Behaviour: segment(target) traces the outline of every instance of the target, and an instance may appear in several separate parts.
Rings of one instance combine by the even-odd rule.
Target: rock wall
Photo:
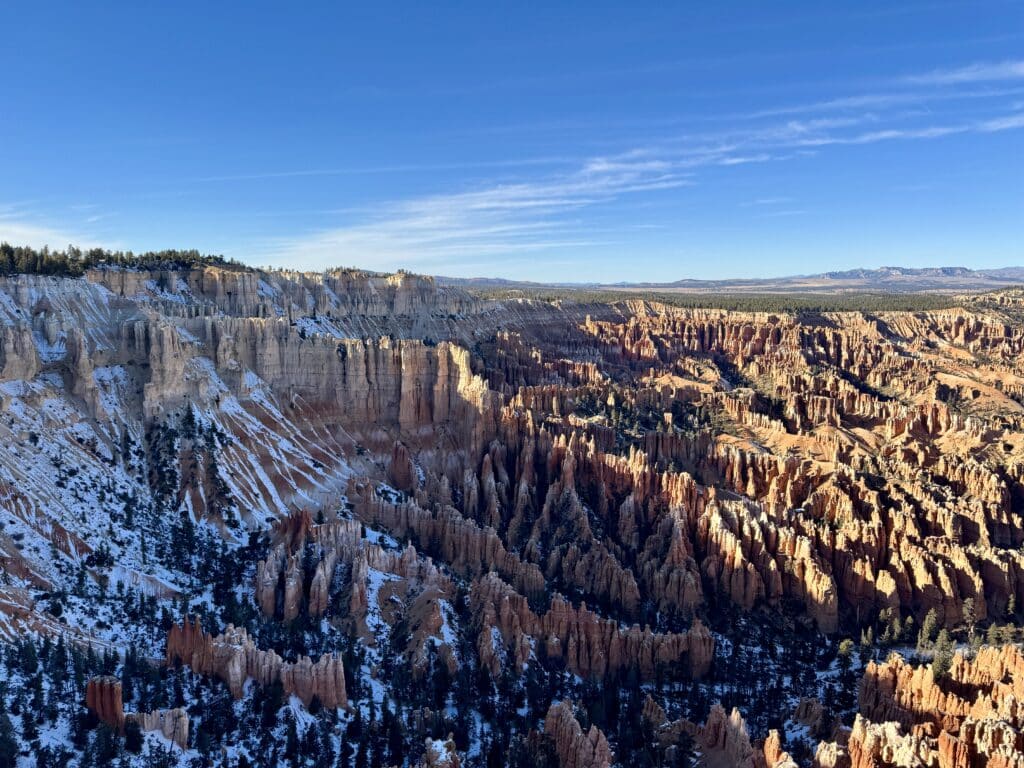
[[[593,725],[586,733],[577,721],[570,702],[562,701],[551,706],[546,715],[544,725],[544,735],[554,743],[554,748],[561,768],[610,768],[614,762],[614,756],[604,734]]]
[[[86,705],[88,709],[95,713],[99,720],[119,732],[123,730],[125,719],[121,682],[118,678],[111,676],[92,677],[88,682],[86,689]]]
[[[188,749],[190,726],[190,719],[185,709],[181,708],[155,710],[145,713],[129,713],[126,718],[138,722],[142,731],[159,732],[170,741],[183,749]]]
[[[241,698],[245,681],[251,678],[261,685],[280,682],[286,694],[294,694],[308,706],[316,696],[326,708],[347,708],[344,670],[340,657],[324,654],[316,663],[307,657],[301,657],[295,662],[286,662],[274,652],[257,649],[245,631],[229,625],[223,634],[214,637],[205,633],[197,620],[172,626],[167,638],[167,664],[179,662],[189,665],[196,673],[215,676],[225,682],[235,698]]]
[[[869,663],[861,682],[858,716],[845,744],[825,741],[818,748],[816,763],[821,768],[865,768],[869,766],[938,766],[942,768],[975,768],[979,766],[1019,768],[1024,765],[1024,711],[1019,704],[1024,698],[1024,655],[1016,645],[981,648],[973,659],[957,652],[947,676],[935,681],[930,666],[910,666],[898,654],[883,664]]]
[[[113,676],[93,677],[88,681],[86,691],[86,705],[97,717],[101,721],[119,733],[123,732],[126,723],[132,721],[137,722],[142,731],[159,731],[164,737],[184,750],[188,748],[190,720],[186,711],[180,708],[160,709],[144,713],[125,713],[123,709],[122,686],[120,679]]]
[[[714,638],[698,619],[687,632],[672,634],[655,633],[635,625],[624,630],[614,621],[602,618],[582,605],[578,609],[556,594],[549,608],[542,616],[533,612],[524,598],[493,573],[474,580],[470,594],[470,603],[479,631],[478,653],[482,664],[495,675],[501,670],[503,654],[520,670],[530,661],[534,643],[541,644],[549,657],[563,657],[569,670],[581,676],[600,679],[618,677],[632,670],[642,679],[652,679],[657,669],[681,668],[694,678],[700,678],[708,672],[714,652]]]

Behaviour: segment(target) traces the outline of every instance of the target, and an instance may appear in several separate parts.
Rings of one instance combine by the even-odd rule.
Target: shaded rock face
[[[944,627],[959,627],[970,599],[978,622],[1002,617],[1024,601],[1024,337],[1018,301],[1007,296],[949,311],[858,313],[756,313],[677,309],[639,300],[608,304],[485,302],[410,275],[262,273],[215,268],[179,272],[97,271],[83,280],[0,278],[0,428],[10,450],[0,451],[0,566],[0,631],[62,634],[85,644],[99,626],[74,627],[48,610],[49,597],[74,588],[67,575],[109,551],[113,566],[87,565],[90,579],[114,578],[164,601],[197,586],[187,577],[157,568],[127,522],[129,501],[166,537],[168,519],[207,524],[232,552],[256,552],[237,595],[251,591],[262,620],[325,627],[367,652],[386,647],[414,680],[478,667],[498,680],[551,663],[595,684],[729,675],[718,633],[723,612],[784,612],[812,631],[847,634],[935,614]],[[861,720],[819,749],[819,764],[1011,765],[1019,746],[1017,660],[985,653],[955,662],[950,685],[897,662],[869,667],[860,693]],[[222,679],[237,697],[248,681],[279,683],[304,702],[346,706],[345,674],[337,654],[286,662],[242,630],[185,623],[169,632],[166,659]],[[737,765],[782,766],[791,762],[779,735],[751,738],[741,711],[716,710],[669,723],[653,699],[646,715],[666,744],[686,733],[703,749]],[[550,729],[534,737],[571,761],[603,761],[608,738],[571,727],[571,708],[556,707]],[[105,721],[124,722],[111,683],[96,684],[88,696]],[[833,724],[808,701],[795,719],[830,734]],[[165,734],[182,730],[176,714],[134,715]],[[416,742],[447,733],[447,722],[422,715]],[[436,738],[424,759],[451,763],[457,756]]]
[[[739,768],[795,768],[796,764],[788,753],[782,749],[779,731],[772,729],[762,742],[752,742],[745,722],[739,710],[735,708],[728,714],[720,704],[712,705],[705,724],[699,725],[685,719],[669,721],[664,711],[649,695],[643,706],[643,718],[652,728],[656,738],[663,746],[677,744],[685,737],[693,740],[701,752],[711,760],[711,764],[735,766]]]
[[[544,721],[544,736],[554,743],[554,748],[561,768],[610,768],[615,760],[605,735],[593,725],[586,733],[577,721],[571,705],[567,700],[551,706]]]
[[[295,695],[308,706],[315,697],[327,708],[347,708],[344,669],[340,658],[325,654],[316,663],[307,657],[301,657],[295,662],[285,662],[276,652],[257,649],[244,630],[229,626],[223,634],[214,637],[205,633],[197,620],[172,626],[167,638],[167,664],[184,663],[200,674],[214,675],[225,682],[235,698],[241,698],[245,681],[251,679],[262,685],[280,681],[285,693]]]
[[[122,688],[120,680],[112,676],[104,676],[91,678],[87,683],[86,694],[86,705],[97,717],[102,722],[119,732],[123,729],[125,718],[123,707]]]
[[[817,760],[818,766],[849,766],[853,768],[872,766],[938,765],[942,768],[972,768],[976,766],[1024,766],[1024,711],[1019,703],[1024,700],[1024,655],[1016,645],[982,647],[972,660],[957,652],[948,674],[936,682],[930,666],[910,666],[898,655],[883,664],[869,663],[861,682],[859,712],[845,745],[833,742],[819,744]]]
[[[548,657],[563,657],[569,670],[581,676],[600,679],[633,670],[643,679],[652,679],[658,669],[684,668],[696,679],[707,673],[713,656],[714,638],[698,619],[688,632],[671,634],[654,633],[649,628],[631,627],[623,630],[616,622],[603,619],[583,605],[578,609],[556,595],[544,615],[538,615],[530,609],[525,599],[493,573],[474,581],[470,597],[471,606],[479,626],[479,652],[482,664],[496,676],[502,668],[502,656],[507,655],[519,670],[528,663],[534,643],[543,643]]]
[[[122,688],[121,681],[116,677],[108,676],[90,678],[86,688],[86,705],[96,716],[99,720],[119,732],[123,732],[126,723],[132,721],[137,722],[142,731],[157,731],[170,741],[183,749],[188,749],[190,721],[187,713],[183,708],[160,709],[144,713],[125,713],[123,709]]]
[[[369,614],[401,614],[409,624],[410,632],[407,647],[393,650],[405,653],[416,673],[424,671],[430,649],[436,650],[442,660],[453,673],[457,667],[451,634],[445,631],[447,621],[442,606],[454,603],[456,590],[454,583],[427,558],[420,557],[412,544],[400,551],[389,551],[364,539],[361,525],[357,521],[344,519],[318,525],[312,523],[308,513],[299,513],[281,522],[275,534],[276,544],[267,558],[256,565],[255,599],[265,616],[292,622],[300,613],[319,618],[329,612],[332,619],[344,622],[352,633],[373,646],[386,638],[376,636],[368,622]],[[387,589],[372,590],[370,581],[386,579]]]
[[[473,374],[467,349],[445,342],[432,346],[418,340],[381,338],[368,340],[302,335],[284,319],[222,317],[183,321],[180,325],[148,321],[122,328],[124,353],[147,364],[150,379],[145,386],[144,410],[149,419],[180,406],[185,400],[200,401],[244,393],[247,371],[292,403],[348,428],[395,427],[413,434],[440,424],[451,424],[464,445],[483,438],[498,401]],[[208,357],[217,376],[187,376],[188,361],[200,355]]]
[[[134,719],[143,731],[158,732],[170,741],[183,749],[188,749],[190,722],[187,712],[182,708],[156,710],[145,713],[130,713],[126,716],[129,720]]]
[[[408,493],[414,491],[418,485],[417,472],[408,448],[401,441],[396,441],[392,450],[390,463],[388,469],[388,477],[394,487],[399,490]]]
[[[0,329],[0,380],[10,380],[14,379],[29,380],[35,377],[39,370],[39,358],[30,327],[22,326],[5,326]]]

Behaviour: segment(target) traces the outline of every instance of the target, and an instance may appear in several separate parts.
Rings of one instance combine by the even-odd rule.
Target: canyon
[[[213,265],[161,270],[95,268],[76,278],[22,274],[0,278],[0,637],[13,647],[27,636],[103,655],[68,705],[89,711],[119,735],[134,721],[152,749],[170,745],[172,765],[219,756],[231,767],[283,761],[272,724],[293,743],[379,751],[380,765],[556,765],[565,768],[660,765],[852,768],[899,766],[1019,768],[1023,763],[1024,661],[1016,644],[1024,595],[1024,299],[1019,289],[960,297],[950,308],[890,311],[738,311],[687,308],[626,295],[615,300],[488,298],[422,276],[341,270],[312,274]],[[940,632],[959,643],[946,672],[936,672]]]

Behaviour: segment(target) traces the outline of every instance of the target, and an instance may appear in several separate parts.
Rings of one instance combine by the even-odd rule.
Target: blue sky
[[[767,276],[884,265],[997,267],[1024,263],[1024,2],[696,3],[374,3],[370,5],[254,3],[6,3],[0,15],[0,240],[37,245],[95,244],[123,249],[196,248],[256,264],[318,269],[336,265],[542,280],[657,280]]]

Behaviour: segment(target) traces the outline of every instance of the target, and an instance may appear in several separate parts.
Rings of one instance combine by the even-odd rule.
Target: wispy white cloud
[[[228,182],[321,177],[374,175],[496,169],[538,166],[554,166],[578,163],[580,159],[564,156],[540,156],[535,157],[443,163],[425,163],[319,168],[298,169],[215,175],[201,177],[189,180],[196,182]]]
[[[267,263],[312,267],[351,262],[386,270],[407,264],[436,269],[456,262],[464,269],[466,260],[519,254],[550,253],[608,244],[591,228],[584,227],[576,216],[581,209],[612,202],[622,197],[682,187],[693,183],[686,174],[678,171],[671,162],[592,159],[574,172],[530,182],[494,185],[473,191],[427,196],[371,208],[363,213],[362,220],[348,225],[324,229],[299,238],[275,243],[260,258]]]
[[[431,195],[338,212],[340,223],[266,245],[260,258],[273,263],[315,268],[338,263],[355,263],[383,269],[412,265],[421,269],[463,271],[464,265],[488,259],[554,258],[604,246],[630,224],[596,229],[597,212],[625,197],[690,186],[711,173],[745,173],[743,166],[812,158],[837,146],[864,147],[883,142],[931,141],[953,136],[982,135],[1024,128],[1024,114],[1006,97],[1024,94],[1022,87],[1005,87],[1008,82],[1024,78],[1024,61],[982,63],[887,80],[875,93],[844,96],[736,115],[719,129],[696,133],[677,132],[660,122],[661,138],[575,160],[566,156],[434,166],[439,169],[478,168],[532,168],[526,181],[495,181],[471,190]],[[789,197],[768,195],[740,205],[756,207],[751,213],[759,218],[794,217],[808,212]],[[386,166],[374,169],[295,171],[283,175],[309,175],[389,171],[403,166]],[[974,100],[970,110],[946,109],[958,100]]]
[[[54,224],[37,214],[30,203],[0,203],[0,241],[16,245],[24,245],[40,248],[44,246],[59,249],[72,245],[88,248],[104,245],[94,235],[89,233],[88,228],[71,227]]]
[[[781,218],[805,215],[808,211],[801,209],[784,209],[780,210],[767,211],[756,215],[757,218]]]
[[[1024,127],[1024,112],[982,121],[977,125],[979,131],[986,132],[996,132],[1015,129]]]
[[[971,83],[1003,81],[1024,79],[1024,60],[1008,60],[999,62],[979,62],[953,69],[941,69],[921,74],[906,76],[902,80],[908,84],[931,85],[953,85]]]
[[[1019,113],[966,123],[927,126],[908,128],[893,128],[842,136],[836,135],[823,135],[797,140],[798,146],[855,145],[860,145],[893,140],[932,139],[960,134],[975,133],[995,133],[1024,127],[1024,113]]]

